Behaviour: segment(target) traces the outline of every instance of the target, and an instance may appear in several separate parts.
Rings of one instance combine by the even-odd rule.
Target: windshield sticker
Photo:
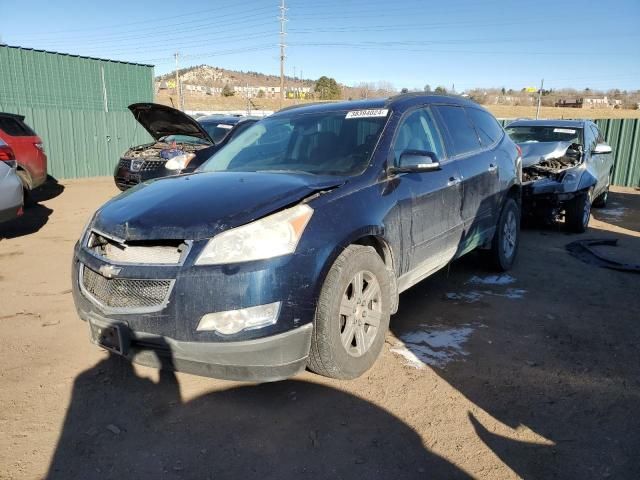
[[[559,128],[554,128],[554,133],[558,133],[575,134],[577,130],[573,129]]]
[[[366,110],[361,110],[349,111],[346,115],[345,119],[358,118],[367,118],[386,117],[388,113],[388,109],[370,109]]]
[[[224,124],[218,124],[217,126],[218,128],[227,129],[232,129],[233,127],[232,125]]]

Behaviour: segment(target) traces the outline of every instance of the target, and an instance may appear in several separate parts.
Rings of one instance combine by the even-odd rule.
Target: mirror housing
[[[595,147],[592,152],[594,154],[605,154],[610,153],[612,152],[612,148],[607,144],[603,143],[598,143]]]
[[[416,173],[440,170],[440,165],[438,157],[434,152],[417,150],[405,150],[400,156],[399,165],[394,165],[389,167],[389,173],[393,174],[402,173]]]

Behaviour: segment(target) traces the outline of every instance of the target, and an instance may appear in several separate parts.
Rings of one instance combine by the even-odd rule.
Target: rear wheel
[[[583,233],[587,230],[590,218],[591,208],[591,200],[592,190],[590,189],[587,191],[579,194],[566,205],[565,222],[569,231],[576,233]]]
[[[384,344],[384,339],[389,323],[391,302],[389,277],[385,265],[380,257],[372,247],[356,245],[351,245],[342,252],[331,268],[323,285],[318,303],[308,364],[309,368],[316,373],[333,378],[350,379],[360,376],[374,364]]]
[[[521,214],[519,206],[513,198],[509,198],[504,205],[497,224],[489,255],[490,264],[495,270],[502,271],[506,271],[511,268],[515,260],[518,251],[520,232],[520,222]]]
[[[31,192],[31,187],[32,183],[31,178],[29,174],[26,170],[20,169],[16,171],[16,175],[18,176],[22,183],[23,189],[23,203],[25,207],[31,206],[35,203],[33,200]]]

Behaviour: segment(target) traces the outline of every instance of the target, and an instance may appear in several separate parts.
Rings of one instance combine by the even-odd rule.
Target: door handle
[[[490,172],[494,172],[497,171],[497,167],[498,168],[496,164],[491,163],[488,168],[489,173]]]
[[[451,187],[452,186],[458,185],[461,181],[462,180],[458,177],[453,176],[451,177],[450,177],[447,183],[447,186]]]

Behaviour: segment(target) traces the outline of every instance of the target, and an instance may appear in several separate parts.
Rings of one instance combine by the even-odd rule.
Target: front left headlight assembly
[[[293,253],[313,213],[313,209],[309,205],[300,204],[260,219],[246,225],[231,229],[221,233],[210,240],[196,260],[195,265],[219,265],[269,259]]]

